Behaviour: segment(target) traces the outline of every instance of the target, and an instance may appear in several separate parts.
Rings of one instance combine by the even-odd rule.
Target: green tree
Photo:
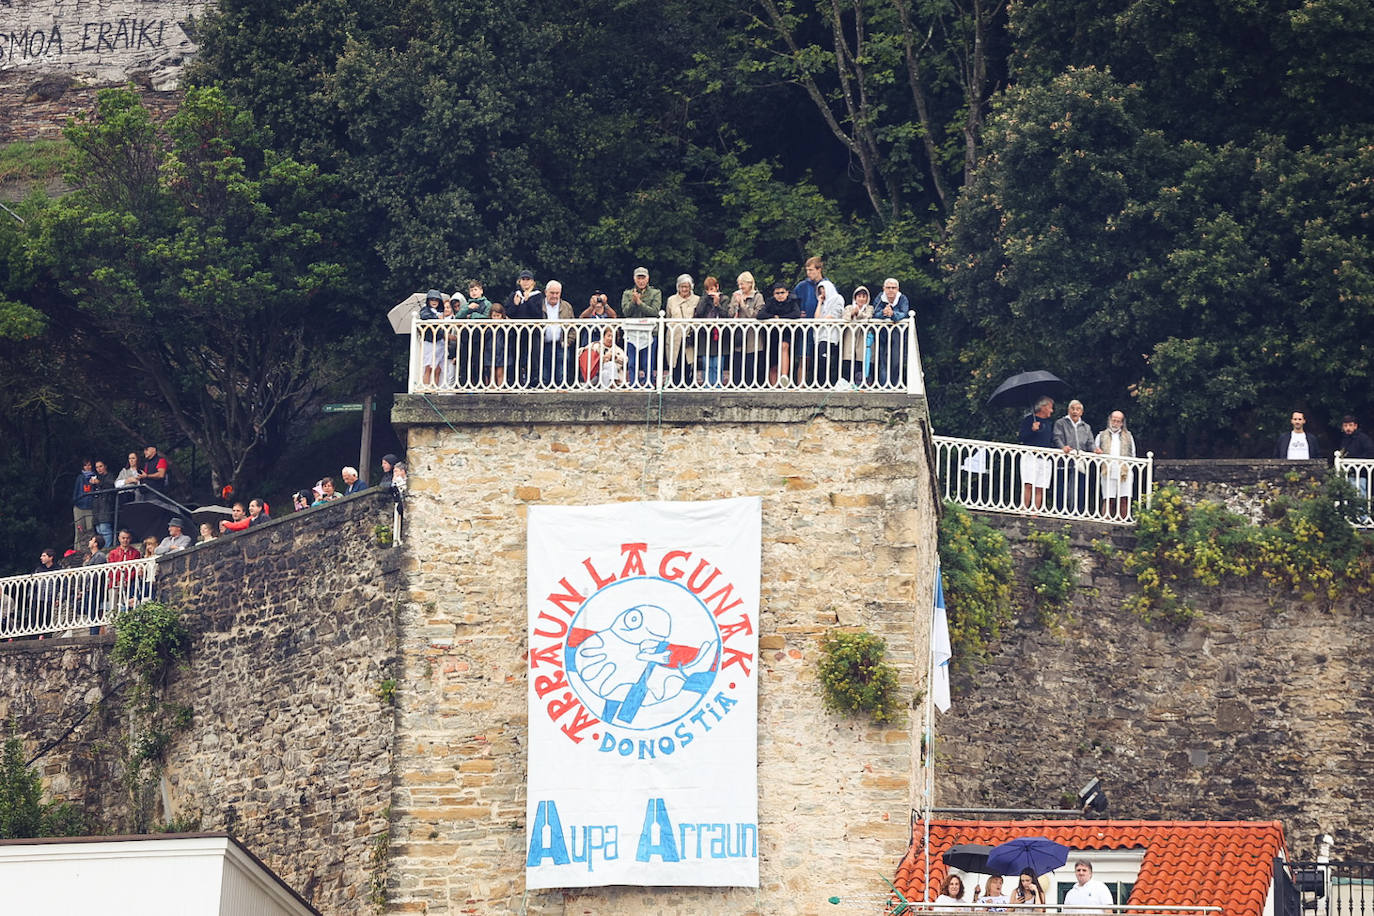
[[[987,130],[987,157],[956,211],[942,255],[956,312],[952,335],[959,349],[943,361],[963,395],[940,405],[942,427],[1004,438],[1007,419],[990,417],[978,406],[1005,374],[1025,368],[1046,367],[1093,396],[1090,417],[1125,408],[1151,448],[1163,454],[1263,454],[1292,406],[1308,407],[1323,421],[1369,406],[1371,285],[1367,186],[1372,145],[1360,135],[1341,138],[1318,148],[1293,148],[1280,136],[1258,134],[1245,144],[1171,143],[1142,124],[1139,89],[1122,86],[1103,71],[1070,69],[1047,84],[1008,91]]]
[[[21,740],[12,734],[5,742],[0,758],[0,839],[12,839],[51,836],[72,836],[89,832],[88,819],[81,810],[67,803],[43,803],[40,777],[25,759]]]
[[[1172,138],[1199,140],[1210,143],[1245,142],[1257,132],[1279,133],[1297,147],[1330,133],[1374,120],[1374,8],[1358,0],[1196,0],[1185,5],[1158,0],[1053,0],[1015,4],[1010,21],[1015,43],[1012,66],[1022,84],[1047,82],[1068,67],[1108,68],[1121,82],[1140,87],[1145,122]]]
[[[33,304],[82,328],[95,341],[87,351],[105,355],[127,398],[145,398],[172,428],[197,445],[211,467],[213,485],[239,480],[252,460],[266,456],[317,393],[348,368],[330,359],[335,340],[349,337],[349,315],[339,294],[347,272],[332,234],[341,216],[331,202],[334,183],[317,170],[271,150],[250,119],[215,89],[190,89],[178,111],[160,131],[134,92],[119,89],[100,92],[94,113],[67,126],[74,153],[72,181],[77,189],[46,211],[32,242],[47,282],[37,284]]]
[[[1141,377],[1143,352],[1125,344],[1140,321],[1137,267],[1157,244],[1153,216],[1141,206],[1159,184],[1159,177],[1178,156],[1157,134],[1144,130],[1131,112],[1132,92],[1099,70],[1069,70],[1045,86],[1018,87],[1005,93],[986,129],[987,156],[956,207],[942,255],[948,290],[958,309],[952,333],[959,352],[942,355],[962,368],[961,398],[950,398],[943,406],[943,427],[1004,438],[1006,418],[987,416],[980,405],[1004,376],[1023,369],[1048,368],[1073,383],[1121,395]]]
[[[906,210],[932,206],[942,214],[950,211],[959,187],[970,181],[980,147],[983,122],[989,100],[1002,81],[1006,3],[995,0],[921,0],[818,2],[814,0],[752,0],[739,6],[747,25],[734,42],[740,84],[748,91],[766,80],[782,80],[802,90],[821,122],[806,134],[808,144],[824,131],[854,164],[872,217],[882,222],[900,219]]]

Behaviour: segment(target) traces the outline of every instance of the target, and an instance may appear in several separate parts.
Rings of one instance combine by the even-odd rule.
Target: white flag
[[[947,712],[951,706],[949,669],[952,652],[940,569],[937,565],[933,613],[931,627],[932,679],[930,687],[933,703],[940,712]]]

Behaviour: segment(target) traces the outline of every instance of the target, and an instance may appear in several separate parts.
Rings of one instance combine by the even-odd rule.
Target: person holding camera
[[[509,353],[511,357],[507,364],[507,382],[513,386],[531,386],[538,380],[542,352],[540,334],[538,327],[527,326],[509,330]],[[518,276],[516,290],[506,299],[504,311],[506,317],[513,320],[537,321],[545,318],[544,293],[537,289],[533,273],[524,269]]]
[[[616,311],[608,304],[608,296],[603,290],[597,289],[590,297],[588,306],[578,317],[582,319],[615,319],[619,317]],[[580,348],[594,345],[601,341],[602,335],[599,329],[591,328],[582,328],[579,333],[579,339],[578,344]]]

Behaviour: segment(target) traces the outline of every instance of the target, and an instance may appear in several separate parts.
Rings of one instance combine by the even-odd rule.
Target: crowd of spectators
[[[548,280],[541,289],[531,270],[520,271],[512,293],[501,302],[486,298],[482,282],[473,280],[451,295],[430,288],[416,316],[422,321],[455,322],[455,326],[421,333],[420,378],[424,387],[542,387],[580,384],[601,387],[643,387],[656,385],[660,362],[674,384],[716,388],[723,385],[790,387],[795,379],[804,384],[841,387],[896,386],[903,380],[909,345],[904,329],[912,308],[895,277],[884,280],[878,297],[861,284],[847,297],[825,276],[821,258],[806,261],[806,278],[796,284],[774,282],[765,296],[749,271],[739,274],[729,295],[713,275],[703,279],[699,293],[694,277],[684,273],[676,278],[674,293],[665,299],[644,267],[636,268],[616,307],[604,290],[594,289],[582,310],[574,306],[559,280]],[[456,325],[471,320],[525,319],[545,322],[535,330]],[[819,320],[815,328],[752,323],[786,318]],[[629,319],[604,328],[570,323],[575,319]],[[659,317],[696,320],[691,326],[669,326],[660,339]],[[845,327],[849,322],[884,321],[888,327]]]
[[[171,464],[153,445],[145,447],[141,463],[138,453],[129,453],[127,467],[117,476],[110,475],[105,461],[84,459],[73,489],[74,546],[62,553],[52,547],[41,550],[34,574],[101,565],[118,565],[175,552],[264,523],[272,518],[268,502],[262,498],[231,502],[226,520],[200,522],[196,539],[191,536],[191,521],[176,513],[167,521],[165,536],[148,535],[140,542],[129,526],[114,532],[117,504],[149,500],[139,485],[164,493],[170,478]],[[54,586],[39,586],[33,594],[40,616],[51,621],[57,603],[73,604],[79,618],[92,620],[119,606],[152,599],[154,582],[137,568],[113,569],[77,594]],[[313,487],[293,494],[295,510],[323,505],[369,488],[355,467],[343,467],[340,487],[332,476],[322,477]],[[382,457],[379,486],[405,491],[407,483],[405,463],[390,453]],[[4,613],[12,612],[15,602],[13,595],[0,595]],[[233,488],[225,487],[220,496],[231,499]]]
[[[1069,400],[1064,416],[1052,421],[1055,400],[1045,395],[1037,399],[1030,413],[1023,417],[1018,432],[1019,444],[1057,450],[1063,454],[1026,453],[1021,456],[1019,468],[1022,485],[1021,508],[1034,516],[1050,505],[1058,512],[1086,513],[1096,506],[1102,516],[1112,519],[1129,519],[1131,498],[1136,484],[1134,468],[1128,462],[1107,460],[1089,461],[1085,457],[1136,458],[1139,453],[1122,411],[1111,410],[1104,428],[1096,433],[1083,417],[1084,405],[1078,400]],[[1306,413],[1296,409],[1289,418],[1292,430],[1277,437],[1271,458],[1294,460],[1317,459],[1327,457],[1318,436],[1306,430]],[[1348,414],[1342,418],[1342,439],[1336,452],[1344,459],[1374,459],[1374,441],[1360,429],[1357,417]],[[1370,474],[1367,468],[1348,472],[1349,480],[1367,502],[1370,491]],[[1360,520],[1360,524],[1374,524],[1367,514]]]

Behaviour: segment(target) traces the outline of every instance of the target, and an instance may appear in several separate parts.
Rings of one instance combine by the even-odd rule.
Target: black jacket
[[[1357,427],[1353,433],[1343,436],[1340,447],[1340,451],[1345,458],[1374,458],[1374,439]]]
[[[1286,459],[1289,445],[1292,435],[1292,431],[1280,435],[1277,440],[1273,457],[1279,459]],[[1324,457],[1317,437],[1311,433],[1304,433],[1308,444],[1309,459],[1320,459]]]

